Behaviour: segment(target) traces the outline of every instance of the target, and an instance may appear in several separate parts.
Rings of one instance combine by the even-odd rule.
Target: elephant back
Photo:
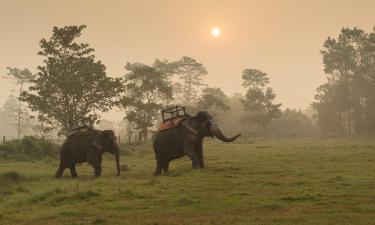
[[[89,127],[82,127],[74,129],[67,133],[66,136],[68,138],[75,136],[95,136],[100,135],[101,131],[99,130],[94,129],[92,126],[87,126]]]
[[[187,114],[183,115],[185,116],[178,116],[170,119],[160,124],[159,124],[158,128],[158,132],[163,131],[174,128],[178,126],[184,121],[185,121],[192,117]]]

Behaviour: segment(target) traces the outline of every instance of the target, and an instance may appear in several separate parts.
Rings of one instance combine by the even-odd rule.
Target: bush
[[[21,181],[22,177],[21,174],[15,171],[10,171],[6,172],[2,174],[0,174],[0,180],[4,181],[5,182],[17,182]]]
[[[15,139],[0,145],[0,159],[7,160],[35,160],[35,159],[39,160],[49,158],[57,158],[58,154],[59,146],[47,140],[39,139],[31,136],[27,136],[23,138],[18,140]]]

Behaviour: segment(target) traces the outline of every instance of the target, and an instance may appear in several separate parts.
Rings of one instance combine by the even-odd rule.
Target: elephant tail
[[[155,159],[157,160],[157,151],[155,141],[154,139],[153,146],[153,147],[155,155]]]

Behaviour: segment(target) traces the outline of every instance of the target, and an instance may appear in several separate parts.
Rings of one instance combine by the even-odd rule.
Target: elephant
[[[163,174],[168,173],[169,169],[169,163],[174,159],[176,159],[186,155],[192,160],[192,169],[204,168],[203,151],[203,139],[206,137],[215,137],[224,142],[232,142],[242,135],[238,134],[233,137],[229,138],[223,135],[223,134],[209,113],[205,111],[200,111],[195,116],[191,116],[185,113],[183,120],[176,126],[172,128],[156,132],[153,142],[153,146],[156,159],[156,168],[154,174],[155,176],[159,176],[163,171]]]
[[[88,162],[94,169],[94,174],[96,177],[101,176],[102,168],[101,169],[102,157],[102,153],[107,152],[114,154],[116,162],[117,175],[120,175],[120,167],[119,148],[116,142],[116,138],[115,133],[111,130],[104,130],[102,131],[98,130],[90,129],[86,131],[77,131],[72,133],[68,135],[62,146],[60,150],[60,164],[58,169],[55,175],[56,178],[61,178],[65,169],[69,167],[72,178],[78,177],[75,167],[77,163],[81,163]]]

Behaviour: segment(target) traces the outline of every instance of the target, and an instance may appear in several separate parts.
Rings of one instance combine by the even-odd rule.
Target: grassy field
[[[226,144],[212,140],[205,144],[206,169],[192,171],[190,161],[186,158],[174,161],[169,175],[156,178],[152,176],[155,164],[155,160],[150,144],[129,148],[130,153],[121,157],[122,164],[127,164],[129,169],[119,177],[115,176],[114,159],[110,156],[106,157],[103,168],[103,176],[95,180],[92,176],[93,170],[85,164],[77,168],[80,178],[71,180],[67,169],[64,179],[57,180],[53,176],[57,166],[57,161],[47,162],[0,162],[0,224],[28,224],[32,225],[57,224],[140,224],[144,225],[193,224],[309,224],[375,224],[375,140],[367,139],[332,139],[320,140],[304,139],[302,140],[276,140],[272,141],[260,140],[250,144],[240,143]]]

